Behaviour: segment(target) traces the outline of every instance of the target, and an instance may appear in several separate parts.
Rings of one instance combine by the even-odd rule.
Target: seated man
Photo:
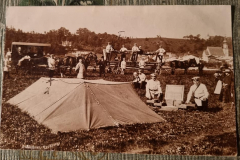
[[[142,69],[139,69],[138,73],[139,81],[139,85],[140,89],[145,89],[146,85],[146,75],[144,74]]]
[[[198,109],[202,110],[206,110],[208,106],[208,99],[209,93],[206,87],[206,85],[205,85],[201,83],[200,84],[199,78],[201,77],[193,77],[192,80],[193,80],[193,84],[190,88],[189,93],[188,92],[186,103],[189,103],[191,99],[192,96],[194,96],[194,100],[196,105]]]
[[[138,54],[142,55],[143,53],[144,55],[144,52],[141,46],[139,46],[139,50]]]
[[[133,82],[132,82],[134,86],[134,88],[139,88],[139,84],[140,78],[139,80],[138,74],[139,73],[135,72],[133,74]]]
[[[152,74],[151,75],[151,80],[148,81],[146,87],[146,97],[151,100],[152,99],[156,98],[154,97],[157,96],[157,98],[159,101],[160,103],[162,100],[162,90],[160,85],[160,81],[156,80],[156,74],[154,73]]]

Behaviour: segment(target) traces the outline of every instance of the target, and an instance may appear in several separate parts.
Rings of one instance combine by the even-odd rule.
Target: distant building
[[[224,59],[224,58],[228,59],[229,57],[229,51],[226,39],[226,37],[223,42],[223,46],[221,47],[209,47],[209,46],[205,49],[207,50],[204,50],[202,55],[202,59],[207,62],[210,60],[208,59]]]

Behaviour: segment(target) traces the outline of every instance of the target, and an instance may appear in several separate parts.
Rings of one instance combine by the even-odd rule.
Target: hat
[[[227,69],[222,72],[229,73],[232,71],[230,69]]]
[[[196,81],[200,79],[200,77],[193,77],[192,80]]]
[[[216,73],[222,73],[222,71],[221,70],[217,70]]]
[[[156,77],[156,75],[157,74],[153,73],[152,72],[151,77]]]

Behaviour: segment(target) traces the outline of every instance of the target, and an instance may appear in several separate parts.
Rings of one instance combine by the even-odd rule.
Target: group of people
[[[218,97],[219,101],[226,103],[230,102],[231,100],[232,95],[233,97],[233,93],[234,87],[233,89],[232,84],[234,81],[232,71],[228,68],[224,68],[226,69],[219,70],[214,74],[216,81],[216,86],[214,91],[215,92],[213,93],[220,97]]]
[[[191,102],[192,96],[194,99],[194,103],[195,101],[196,107],[200,110],[206,110],[208,106],[208,101],[209,93],[207,89],[206,85],[200,82],[200,77],[192,77],[193,85],[191,86],[187,95],[187,99],[185,103],[186,104],[192,103]],[[151,74],[151,79],[146,82],[146,98],[150,100],[153,99],[157,99],[159,103],[160,102],[163,102],[163,94],[160,82],[156,77],[158,76],[154,73]]]
[[[163,100],[163,95],[161,86],[160,81],[157,80],[157,73],[151,73],[151,79],[149,80],[146,79],[146,75],[144,73],[144,68],[146,65],[145,60],[142,58],[139,63],[139,68],[138,72],[133,72],[133,82],[134,88],[145,89],[146,91],[146,97],[149,99],[153,99],[157,98],[161,103]],[[213,94],[220,96],[218,98],[220,102],[229,103],[233,94],[233,89],[232,85],[233,81],[233,75],[231,70],[226,65],[223,67],[214,74],[216,81],[216,86]],[[197,107],[204,110],[208,107],[208,101],[209,93],[206,85],[200,82],[200,77],[192,77],[193,84],[188,91],[187,97],[186,104],[191,102],[192,96],[194,99],[194,101]],[[55,70],[56,64],[55,58],[53,54],[46,54],[49,72],[49,77],[52,78],[54,74]],[[82,57],[79,57],[79,61],[76,65],[75,70],[77,74],[77,78],[83,79],[85,76],[86,66],[84,65]],[[10,78],[9,74],[9,70],[11,66],[10,62],[11,60],[11,53],[9,50],[4,57],[4,64],[3,68],[4,72],[4,78]],[[105,70],[108,65],[108,61],[104,59],[104,56],[102,56],[99,61],[96,62],[97,65],[99,65],[99,73],[100,77],[105,75]],[[120,67],[123,75],[126,69],[126,57],[122,56]],[[139,50],[135,43],[132,49],[133,57],[134,61]],[[165,51],[161,46],[158,51],[160,56],[162,56]],[[128,50],[123,46],[120,51],[125,52]],[[19,57],[21,54],[21,47],[18,47]],[[20,61],[16,62],[19,66],[21,62],[21,57],[20,57]],[[108,59],[109,57],[108,53],[107,55]],[[158,57],[160,59],[163,57]],[[111,51],[111,46],[110,49]]]
[[[144,52],[141,46],[137,46],[137,42],[136,44],[135,42],[131,50],[131,56],[130,60],[133,62],[136,62],[138,58],[138,55],[140,55],[144,54]],[[105,61],[109,62],[111,61],[112,53],[114,50],[110,42],[108,42],[108,44],[104,50],[104,51],[106,55]],[[160,45],[159,47],[160,48],[155,51],[156,55],[156,61],[161,62],[162,62],[163,57],[165,52],[166,52],[164,48]],[[128,50],[123,44],[121,48],[119,51],[121,54],[121,60],[122,62],[124,57],[126,61],[126,55],[128,51]]]
[[[140,88],[142,89],[143,84],[147,86],[144,86],[146,90],[146,98],[150,100],[152,99],[156,99],[160,102],[163,102],[163,95],[161,86],[160,81],[159,81],[155,78],[158,76],[154,73],[151,74],[151,78],[150,80],[146,80],[146,76],[141,72],[143,70],[139,70],[139,74],[138,75],[135,71],[133,74],[133,83],[135,88]],[[217,83],[215,89],[214,94],[219,96],[219,100],[224,103],[229,103],[231,100],[232,95],[233,97],[233,86],[232,88],[233,78],[232,72],[231,70],[227,68],[227,69],[217,71],[214,75]],[[208,106],[209,93],[207,88],[205,84],[201,83],[200,79],[201,78],[197,76],[192,78],[193,83],[189,90],[185,104],[187,104],[191,103],[191,99],[193,98],[196,106],[199,110],[207,110]]]

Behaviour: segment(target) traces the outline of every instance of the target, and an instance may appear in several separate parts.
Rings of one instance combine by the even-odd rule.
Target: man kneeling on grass
[[[160,80],[159,82],[156,78],[156,74],[154,73],[152,74],[151,75],[151,80],[148,81],[146,87],[146,97],[151,100],[152,99],[156,98],[154,97],[157,96],[158,101],[161,102],[162,100],[162,90],[160,84]]]
[[[187,96],[187,99],[185,103],[189,103],[192,97],[192,95],[194,96],[194,100],[196,105],[199,110],[206,110],[208,106],[208,101],[209,93],[207,89],[206,85],[205,85],[201,83],[200,84],[199,78],[201,77],[193,77],[192,80],[193,80],[193,84],[190,88],[189,92]]]

